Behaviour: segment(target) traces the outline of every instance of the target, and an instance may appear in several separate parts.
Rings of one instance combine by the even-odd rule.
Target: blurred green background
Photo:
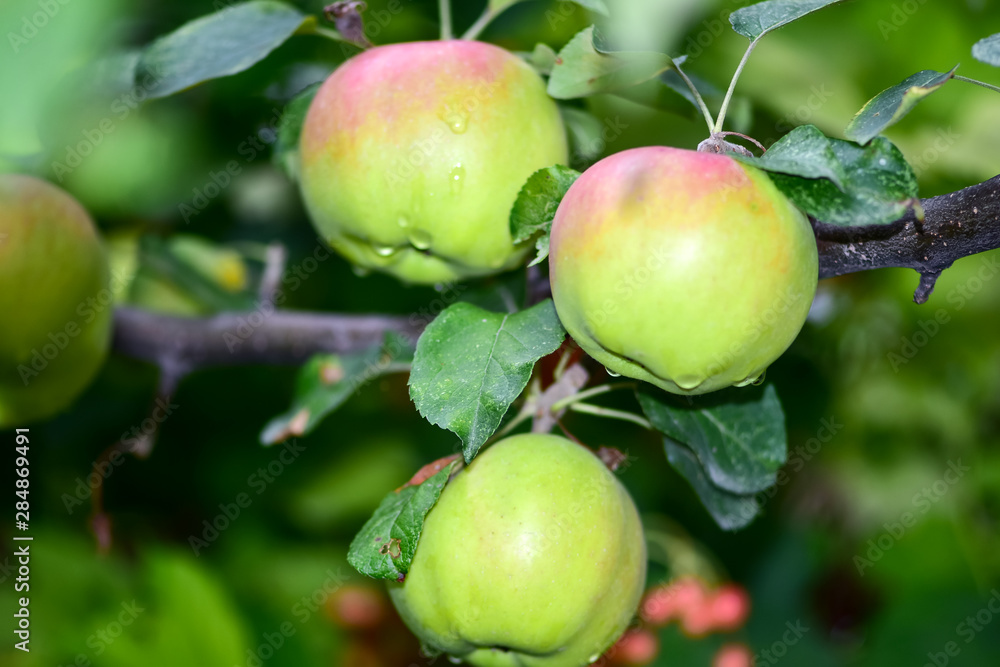
[[[1000,617],[985,606],[1000,588],[1000,255],[992,253],[962,259],[943,275],[928,305],[912,304],[913,271],[885,270],[822,282],[810,320],[793,348],[768,372],[784,401],[791,449],[787,477],[754,525],[734,535],[721,532],[667,462],[657,437],[630,425],[573,414],[565,426],[589,445],[627,449],[631,463],[621,475],[651,526],[675,521],[723,574],[749,589],[754,604],[748,627],[732,636],[690,639],[671,627],[662,632],[658,665],[707,665],[722,641],[745,641],[757,653],[781,642],[788,622],[810,628],[779,657],[788,665],[925,665],[1000,664]],[[288,408],[296,369],[256,367],[200,371],[182,382],[149,459],[127,459],[105,483],[104,508],[113,519],[111,552],[100,556],[89,526],[88,477],[99,454],[145,420],[156,386],[156,369],[113,354],[97,381],[67,414],[32,428],[32,652],[15,651],[8,632],[0,650],[0,665],[23,666],[425,665],[411,636],[393,620],[365,632],[344,628],[336,606],[345,581],[361,583],[344,561],[348,542],[386,492],[403,483],[423,463],[455,451],[454,437],[418,418],[400,375],[373,381],[307,439],[290,464],[257,442],[266,421]],[[293,184],[270,160],[270,149],[250,157],[240,150],[298,90],[324,78],[346,55],[341,45],[315,36],[295,37],[251,70],[150,104],[133,104],[118,73],[129,52],[215,8],[208,1],[4,0],[0,7],[0,169],[35,173],[61,184],[90,209],[109,242],[123,302],[190,316],[238,304],[259,272],[264,245],[278,240],[289,249],[289,267],[302,266],[318,245]],[[869,97],[921,69],[946,70],[960,62],[963,75],[1000,84],[1000,71],[972,60],[971,44],[1000,30],[1000,4],[991,0],[850,0],[766,37],[743,74],[733,124],[768,145],[794,126],[811,122],[835,138]],[[918,170],[923,197],[955,190],[1000,174],[1000,96],[984,89],[952,81],[888,133]],[[686,0],[606,0],[617,20],[605,28],[628,45],[688,54],[688,70],[724,90],[746,44],[723,17],[745,3]],[[320,311],[414,313],[433,305],[435,290],[403,286],[384,276],[357,277],[343,260],[331,256],[288,295],[290,307]],[[603,154],[652,143],[694,148],[706,135],[701,120],[675,117],[612,96],[584,103],[598,118],[614,127]],[[533,0],[516,6],[494,23],[482,37],[515,51],[530,51],[539,40],[557,48],[596,19],[575,5]],[[403,9],[370,33],[377,44],[437,37],[436,3],[392,0]],[[188,222],[179,211],[232,159],[240,163],[239,175]],[[9,520],[0,527],[0,608],[15,608]],[[486,299],[518,283],[516,275],[463,286],[463,298]],[[462,30],[479,15],[482,3],[454,3],[455,24]],[[65,172],[80,141],[92,143],[91,153]],[[661,563],[652,563],[651,584],[672,575]],[[917,523],[892,537],[906,511]],[[253,502],[227,518],[240,493]],[[51,8],[41,28],[27,25],[45,7]],[[946,470],[967,467],[955,483],[944,482]],[[386,0],[370,0],[368,14],[387,8]],[[315,14],[321,2],[292,2]],[[109,117],[114,131],[92,134]],[[941,654],[954,641],[959,655]],[[943,310],[946,324],[930,325]]]

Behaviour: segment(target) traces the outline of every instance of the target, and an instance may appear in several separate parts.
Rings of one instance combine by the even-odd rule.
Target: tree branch
[[[386,332],[395,331],[416,338],[426,324],[426,318],[379,315],[351,315],[281,311],[263,307],[250,313],[222,313],[206,318],[173,317],[132,308],[119,308],[115,316],[114,348],[118,353],[157,364],[170,384],[198,367],[247,364],[296,365],[321,352],[344,353],[361,350],[381,342]],[[820,279],[885,267],[913,268],[921,277],[913,299],[923,304],[932,292],[937,277],[957,259],[1000,247],[1000,175],[983,183],[953,193],[921,200],[925,216],[921,223],[912,212],[890,225],[845,228],[812,220],[819,251]],[[547,296],[547,279],[536,270],[528,287],[530,303]]]
[[[116,309],[114,325],[114,349],[121,354],[158,365],[166,375],[178,378],[197,368],[225,365],[255,364],[290,365],[301,364],[317,352],[344,353],[358,351],[380,343],[387,332],[398,332],[416,339],[425,324],[421,319],[380,315],[345,315],[273,310],[267,307],[248,313],[222,313],[206,318],[175,317],[127,307]]]
[[[916,303],[925,303],[933,290],[937,277],[957,259],[1000,247],[1000,175],[980,184],[952,193],[921,200],[925,216],[923,222],[918,221],[913,211],[891,225],[844,228],[812,220],[819,251],[820,279],[872,269],[891,267],[913,268],[922,276],[913,298]]]

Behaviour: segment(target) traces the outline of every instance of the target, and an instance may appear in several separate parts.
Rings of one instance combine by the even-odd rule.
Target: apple
[[[572,185],[557,210],[551,230],[549,267],[553,298],[560,320],[579,345],[612,373],[647,381],[673,393],[692,395],[755,382],[790,345],[805,322],[819,280],[817,246],[808,220],[783,196],[764,173],[724,155],[661,147],[645,147],[621,152],[597,162]]]
[[[509,214],[520,188],[534,171],[569,159],[565,132],[556,103],[547,95],[542,79],[523,60],[500,48],[483,42],[454,40],[395,44],[373,48],[348,60],[327,79],[310,105],[300,140],[300,180],[305,203],[315,227],[331,246],[360,268],[386,271],[409,283],[438,283],[495,273],[515,266],[525,256],[528,244],[513,245],[509,230]]]
[[[27,175],[0,174],[0,312],[4,313],[0,321],[0,427],[18,426],[51,416],[68,405],[93,379],[109,348],[112,310],[108,260],[92,219],[76,200],[55,186]]]
[[[506,438],[487,449],[449,482],[425,520],[414,558],[403,582],[390,584],[390,595],[403,620],[427,646],[479,667],[580,667],[596,660],[624,631],[635,614],[645,583],[646,551],[639,515],[630,496],[611,471],[591,451],[562,437],[530,434]]]

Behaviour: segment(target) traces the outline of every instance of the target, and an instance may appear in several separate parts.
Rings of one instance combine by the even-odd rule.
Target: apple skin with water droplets
[[[525,62],[504,49],[483,42],[452,40],[395,44],[372,48],[348,60],[322,84],[308,111],[300,141],[300,182],[307,210],[320,235],[360,270],[382,270],[410,283],[431,284],[496,273],[522,262],[530,244],[513,244],[509,229],[509,214],[522,184],[538,169],[568,162],[567,139],[557,105],[546,93],[543,80]]]
[[[630,495],[612,472],[589,450],[560,436],[528,434],[510,437],[487,448],[450,481],[427,516],[411,566],[403,582],[389,584],[390,596],[405,622],[426,645],[477,667],[581,667],[595,660],[619,638],[634,617],[646,580],[646,549],[640,518]]]
[[[647,147],[623,151],[594,164],[571,186],[557,210],[551,230],[549,264],[553,300],[560,319],[574,340],[613,374],[641,379],[676,394],[693,395],[756,382],[794,340],[808,316],[818,281],[818,250],[807,218],[795,208],[762,171],[723,155],[664,147]]]

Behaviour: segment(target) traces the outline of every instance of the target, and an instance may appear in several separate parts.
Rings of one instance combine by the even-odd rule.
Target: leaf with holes
[[[679,397],[644,385],[637,393],[641,407],[655,428],[693,451],[705,469],[712,484],[733,494],[747,494],[759,492],[775,484],[776,472],[787,460],[787,440],[783,411],[773,384],[760,387],[734,388],[696,397]]]
[[[526,386],[536,361],[557,349],[566,336],[550,299],[515,314],[492,313],[467,303],[455,304],[446,309],[425,329],[418,342],[409,382],[411,396],[419,412],[432,423],[453,432],[462,439],[465,459],[471,461],[485,441],[495,432],[508,408]]]
[[[136,69],[136,79],[146,81],[149,76],[157,82],[147,89],[151,98],[165,97],[208,80],[232,75],[243,71],[260,61],[282,44],[302,26],[308,18],[293,6],[273,0],[255,0],[243,4],[239,4],[190,22],[173,32],[153,42],[142,54]]]
[[[668,438],[664,438],[664,444],[668,461],[690,484],[707,510],[722,529],[732,531],[745,527],[759,514],[760,507],[753,495],[732,494],[712,484],[707,477],[698,459],[692,451]]]
[[[958,66],[943,74],[933,70],[924,70],[909,77],[902,82],[880,93],[867,103],[852,120],[844,132],[846,137],[861,144],[865,144],[904,117],[922,100],[940,88],[953,77]]]
[[[450,476],[462,462],[453,460],[440,471],[417,485],[407,485],[388,494],[356,536],[349,547],[348,562],[359,572],[370,577],[395,581],[402,581],[409,569],[421,534],[425,517],[437,502]]]
[[[753,41],[774,30],[827,6],[837,3],[842,0],[768,0],[734,11],[730,16],[730,22],[734,30],[739,34]]]

